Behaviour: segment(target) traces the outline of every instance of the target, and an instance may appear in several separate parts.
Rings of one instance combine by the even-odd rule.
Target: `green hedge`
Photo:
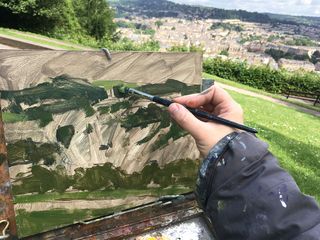
[[[290,72],[283,70],[275,70],[271,69],[267,66],[250,66],[244,62],[225,61],[219,58],[211,58],[204,61],[203,68],[204,72],[223,78],[238,82],[260,89],[273,93],[281,93],[288,90],[308,92],[312,93],[320,91],[320,74],[314,73],[310,73],[302,71]]]

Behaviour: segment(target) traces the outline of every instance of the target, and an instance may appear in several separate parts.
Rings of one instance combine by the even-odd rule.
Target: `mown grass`
[[[118,206],[113,208],[97,209],[70,210],[60,209],[56,209],[45,211],[41,211],[27,212],[24,210],[18,210],[16,219],[18,228],[18,235],[20,238],[53,229],[59,227],[66,226],[76,222],[83,221],[110,214],[111,213],[119,211],[127,206]]]
[[[60,41],[62,40],[51,39],[46,37],[42,35],[34,34],[33,33],[21,32],[16,30],[5,28],[0,28],[0,32],[1,34],[17,38],[35,43],[41,44],[61,49],[62,50],[82,50],[83,48],[79,46],[79,47],[73,44],[67,42],[63,42],[65,44],[60,44],[57,42],[53,42],[52,40],[56,41]]]
[[[320,104],[318,104],[315,106],[314,107],[310,101],[310,104],[304,103],[298,100],[293,99],[291,98],[287,99],[285,96],[281,95],[274,94],[266,92],[262,90],[251,87],[243,84],[215,76],[207,73],[203,73],[202,76],[204,78],[213,79],[218,82],[231,86],[239,88],[250,91],[256,93],[266,96],[267,96],[284,101],[290,103],[303,107],[304,107],[311,110],[320,111]]]
[[[127,87],[132,88],[137,87],[137,84],[133,83],[127,83],[120,80],[100,80],[98,81],[94,81],[92,84],[92,85],[100,87],[104,87],[106,90],[110,90],[111,89],[115,86],[123,84],[124,85]]]
[[[279,160],[281,166],[290,172],[303,192],[309,195],[314,196],[320,204],[320,163],[319,159],[320,155],[320,130],[319,132],[320,121],[319,117],[300,112],[297,110],[264,100],[237,93],[233,91],[229,91],[234,98],[241,104],[245,111],[245,116],[247,124],[257,128],[259,132],[258,136],[270,144],[270,149]],[[287,99],[282,96],[265,92],[242,84],[221,78],[206,73],[202,73],[204,78],[211,78],[217,81],[225,84],[268,96],[298,105],[313,110],[320,111],[320,106],[314,106],[302,103],[298,101]]]
[[[26,120],[27,118],[27,116],[23,114],[19,114],[7,112],[2,112],[3,121],[6,123],[14,123]]]
[[[241,104],[245,112],[246,124],[256,128],[259,132],[258,136],[269,144],[271,152],[279,159],[281,166],[290,172],[303,192],[309,195],[315,196],[319,203],[320,201],[320,139],[320,130],[319,132],[320,121],[319,117],[304,113],[298,111],[284,106],[261,99],[243,95],[232,91],[229,91],[234,99]]]

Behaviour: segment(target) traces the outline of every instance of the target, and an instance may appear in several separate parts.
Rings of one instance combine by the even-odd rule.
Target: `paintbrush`
[[[243,130],[249,132],[254,133],[258,133],[257,129],[251,128],[246,126],[226,119],[210,114],[207,112],[198,109],[192,108],[185,106],[193,115],[199,118],[205,119],[231,127]],[[173,101],[156,96],[151,95],[147,93],[131,88],[126,87],[122,85],[113,88],[114,92],[117,97],[124,97],[130,94],[138,95],[146,98],[152,101],[162,105],[168,107],[173,103],[175,103]]]

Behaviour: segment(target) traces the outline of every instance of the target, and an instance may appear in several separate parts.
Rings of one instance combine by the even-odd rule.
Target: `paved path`
[[[256,93],[246,90],[231,86],[225,84],[219,83],[216,82],[216,85],[220,86],[225,89],[231,90],[242,94],[255,97],[266,100],[272,102],[277,103],[281,105],[290,107],[302,112],[310,114],[315,116],[320,117],[320,112],[302,107],[295,104],[284,101],[267,96],[260,94]]]

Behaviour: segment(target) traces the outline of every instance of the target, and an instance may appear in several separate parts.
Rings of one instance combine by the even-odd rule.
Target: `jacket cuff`
[[[220,158],[226,151],[228,148],[228,144],[235,138],[240,134],[238,132],[234,132],[230,134],[229,134],[222,139],[210,150],[208,155],[203,161],[200,167],[196,184],[196,188],[195,193],[199,204],[202,209],[206,204],[208,196],[208,190],[211,189],[211,182],[213,179],[213,173]]]

